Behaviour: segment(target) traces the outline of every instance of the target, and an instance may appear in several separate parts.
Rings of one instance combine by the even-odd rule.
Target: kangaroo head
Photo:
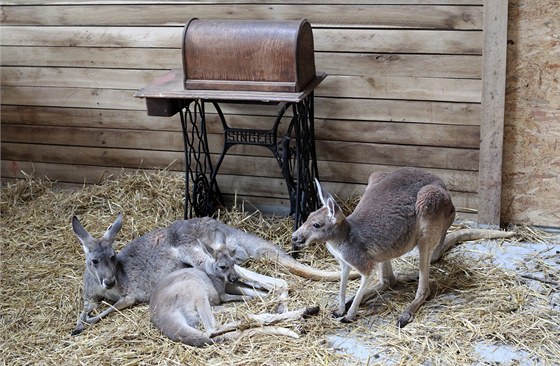
[[[230,253],[227,247],[225,235],[222,231],[216,230],[214,234],[214,243],[211,245],[205,245],[212,259],[207,264],[207,269],[208,273],[224,280],[224,282],[236,282],[239,280],[239,276],[235,269],[234,253]]]
[[[310,214],[305,222],[293,233],[292,238],[293,242],[299,247],[303,247],[315,242],[325,242],[336,238],[341,235],[340,227],[345,218],[343,212],[330,193],[324,189],[316,178],[316,183],[318,195],[323,205],[320,209]]]
[[[117,266],[116,253],[113,247],[113,243],[116,236],[122,226],[122,214],[120,213],[113,224],[109,226],[101,239],[95,239],[86,231],[76,216],[72,216],[72,228],[82,245],[86,258],[86,269],[97,281],[102,288],[107,289],[111,289],[116,283],[116,276]]]

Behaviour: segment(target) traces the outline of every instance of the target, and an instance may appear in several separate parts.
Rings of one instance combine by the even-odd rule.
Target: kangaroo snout
[[[305,246],[306,240],[305,236],[301,235],[300,236],[297,232],[293,234],[291,238],[295,245],[299,248]]]
[[[102,287],[106,289],[110,289],[114,287],[116,283],[116,281],[115,277],[111,277],[113,278],[107,278],[102,280]]]
[[[229,273],[227,280],[232,283],[235,283],[239,281],[239,275],[236,273],[231,273],[230,275]]]

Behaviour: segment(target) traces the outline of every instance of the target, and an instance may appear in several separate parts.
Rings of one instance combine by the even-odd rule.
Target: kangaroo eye
[[[319,223],[313,223],[313,227],[317,229],[322,227],[323,226]]]
[[[99,260],[97,259],[93,259],[92,262],[93,265],[96,266],[99,264]]]
[[[220,268],[222,270],[226,270],[228,267],[224,265],[221,265]]]
[[[111,261],[115,261],[116,258],[115,255],[111,255],[110,258]]]

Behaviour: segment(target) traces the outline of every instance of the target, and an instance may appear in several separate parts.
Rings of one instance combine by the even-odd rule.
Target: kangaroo
[[[82,332],[85,324],[93,325],[115,310],[120,310],[138,303],[148,302],[153,288],[159,279],[170,272],[185,267],[185,264],[174,255],[173,248],[163,245],[158,245],[164,236],[163,230],[156,230],[148,234],[141,240],[135,240],[126,245],[117,255],[112,245],[122,226],[122,214],[119,212],[117,219],[106,231],[101,239],[95,239],[85,230],[76,216],[72,217],[72,228],[82,245],[86,258],[86,269],[83,276],[83,296],[84,306],[72,335],[76,335]],[[114,304],[97,315],[90,318],[90,314],[100,306],[102,300],[108,300]]]
[[[215,231],[215,244],[206,248],[213,253],[204,252],[207,258],[204,262],[205,271],[194,268],[187,268],[175,271],[171,273],[158,282],[150,298],[150,309],[152,323],[158,328],[170,339],[199,347],[213,343],[212,338],[195,328],[202,322],[208,335],[217,329],[217,323],[212,312],[212,306],[229,301],[242,301],[251,297],[243,295],[233,295],[225,292],[226,283],[234,283],[238,281],[239,277],[234,267],[234,260],[230,255],[225,244],[225,236],[221,231]]]
[[[338,309],[333,312],[335,316],[342,317],[346,310],[345,297],[348,275],[351,267],[361,274],[360,286],[342,322],[351,322],[355,320],[358,307],[362,300],[375,268],[380,282],[370,293],[384,290],[392,285],[395,281],[391,263],[392,259],[399,257],[417,246],[420,254],[419,265],[419,282],[415,299],[398,318],[397,325],[402,328],[409,323],[420,306],[425,302],[430,292],[428,285],[430,262],[437,259],[432,257],[438,246],[445,246],[444,240],[448,229],[455,219],[455,209],[447,189],[442,180],[431,174],[416,168],[400,168],[391,173],[374,173],[369,177],[367,189],[352,213],[346,218],[332,196],[316,181],[317,188],[323,207],[310,214],[305,223],[293,233],[292,240],[299,246],[304,246],[314,242],[325,242],[329,251],[340,263],[341,271]],[[436,251],[436,256],[442,256],[444,249]]]
[[[226,284],[238,282],[239,276],[235,269],[234,259],[230,255],[225,243],[225,235],[218,229],[215,233],[215,244],[207,247],[205,266],[205,272],[195,268],[182,269],[171,273],[162,279],[155,288],[150,299],[150,305],[151,319],[154,325],[161,330],[164,335],[173,340],[182,342],[189,345],[200,347],[214,343],[234,339],[257,332],[272,334],[279,334],[297,338],[297,334],[285,328],[265,327],[258,330],[231,332],[241,323],[237,322],[219,326],[212,312],[212,307],[228,301],[241,301],[251,298],[250,296],[230,294],[226,292]],[[318,312],[318,308],[309,308],[302,311],[296,311],[289,314],[272,314],[264,320],[263,315],[251,315],[253,319],[268,323],[300,316],[312,315]],[[196,329],[202,321],[205,332]]]
[[[72,217],[72,228],[82,245],[86,258],[86,268],[83,279],[83,296],[84,306],[72,335],[76,335],[82,332],[85,324],[92,325],[116,310],[120,310],[141,303],[147,303],[155,286],[160,279],[173,271],[188,267],[197,268],[204,271],[207,257],[203,244],[211,244],[214,239],[214,233],[218,230],[225,232],[229,251],[234,254],[237,261],[241,263],[253,255],[258,256],[261,250],[289,258],[288,254],[278,249],[272,244],[254,235],[248,234],[209,218],[205,219],[182,220],[172,223],[168,228],[159,228],[131,241],[117,255],[113,247],[113,243],[122,226],[122,214],[119,213],[117,219],[107,230],[101,239],[94,238],[84,228],[76,216]],[[273,288],[280,292],[279,312],[287,311],[288,284],[283,280],[259,274],[237,265],[236,269],[246,279],[251,282],[228,283],[228,293],[251,296],[266,296]],[[92,312],[100,307],[102,299],[114,304],[95,316],[89,316]],[[319,271],[309,267],[312,274],[331,274],[324,271]]]
[[[290,272],[304,278],[320,281],[336,281],[340,276],[339,271],[327,271],[321,270],[302,264],[296,260],[287,253],[274,244],[255,235],[250,234],[209,217],[193,218],[187,220],[178,220],[170,226],[179,233],[184,232],[196,237],[205,242],[210,242],[213,231],[218,229],[226,234],[226,243],[231,252],[235,248],[235,260],[238,265],[249,259],[264,260],[270,260],[283,266]],[[352,274],[352,278],[356,278],[360,275]]]

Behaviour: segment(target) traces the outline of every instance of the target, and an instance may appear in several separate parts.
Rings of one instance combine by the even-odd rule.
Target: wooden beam
[[[483,66],[483,81],[482,94],[479,169],[479,205],[478,220],[480,224],[495,226],[500,225],[501,201],[502,163],[504,119],[506,60],[506,55],[508,4],[508,0],[485,0],[484,5],[483,17],[484,29]]]

